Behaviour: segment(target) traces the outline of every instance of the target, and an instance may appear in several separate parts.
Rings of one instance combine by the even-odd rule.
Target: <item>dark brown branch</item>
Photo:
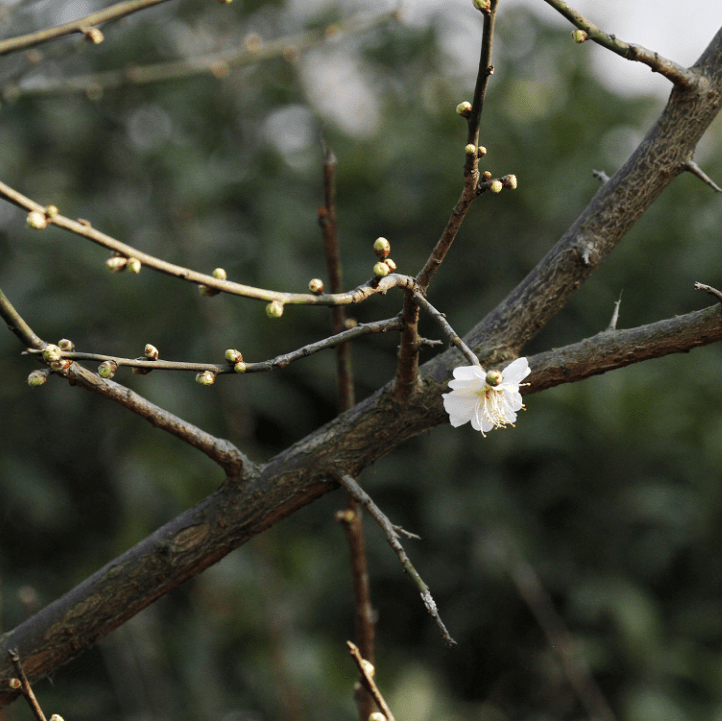
[[[221,489],[156,532],[59,599],[11,631],[4,642],[5,648],[17,648],[24,658],[26,671],[33,680],[51,673],[170,590],[198,574],[236,548],[337,486],[329,481],[351,471],[356,474],[409,439],[447,421],[441,398],[459,356],[453,349],[421,367],[423,388],[401,408],[392,400],[390,384],[259,468],[244,468],[244,480],[230,478]],[[722,317],[718,304],[704,310],[634,329],[603,333],[577,344],[528,358],[533,372],[522,392],[529,394],[670,353],[681,352],[722,340]],[[0,663],[0,708],[17,695],[7,685],[13,674],[12,665]],[[481,359],[486,368],[498,353],[492,345]]]
[[[138,11],[168,1],[166,0],[128,0],[77,20],[29,34],[13,38],[0,42],[0,56],[5,54],[35,46],[63,36],[78,32],[85,34],[89,28],[101,23],[121,18]]]
[[[657,53],[635,44],[627,43],[605,33],[562,0],[544,0],[581,30],[587,34],[588,38],[628,60],[640,62],[649,66],[653,72],[659,73],[681,88],[690,89],[697,87],[700,81],[700,77],[697,73],[661,56]]]

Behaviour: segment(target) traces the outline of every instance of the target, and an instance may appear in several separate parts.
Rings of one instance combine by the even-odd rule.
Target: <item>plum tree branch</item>
[[[52,40],[60,37],[78,32],[84,32],[89,28],[101,23],[119,19],[133,13],[164,2],[169,0],[126,0],[103,10],[73,21],[25,35],[0,41],[0,56],[13,52],[26,49]]]

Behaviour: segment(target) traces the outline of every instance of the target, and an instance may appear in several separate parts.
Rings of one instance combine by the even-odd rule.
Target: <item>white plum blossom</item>
[[[485,435],[489,430],[515,423],[517,411],[524,408],[519,390],[522,380],[531,373],[526,357],[521,357],[509,364],[502,372],[494,370],[488,372],[479,366],[456,367],[453,372],[454,379],[448,383],[452,391],[443,395],[444,408],[449,415],[451,425],[455,427],[471,422],[472,427]]]

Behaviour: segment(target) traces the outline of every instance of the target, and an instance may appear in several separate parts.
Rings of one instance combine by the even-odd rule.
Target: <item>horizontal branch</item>
[[[13,52],[26,49],[60,37],[78,32],[84,33],[89,28],[104,22],[119,19],[133,13],[164,2],[169,0],[128,0],[77,20],[36,32],[0,41],[0,56]]]
[[[164,594],[198,574],[231,551],[335,487],[332,481],[345,475],[356,475],[405,441],[447,421],[441,398],[459,356],[454,348],[422,366],[422,389],[402,406],[394,403],[391,383],[263,465],[244,467],[244,477],[230,477],[218,491],[165,526],[10,632],[3,640],[4,649],[17,647],[31,681],[51,673]],[[703,310],[635,329],[602,333],[576,344],[528,358],[533,372],[523,392],[532,394],[553,386],[576,381],[640,361],[690,349],[722,340],[722,323],[719,304]],[[15,694],[7,683],[14,669],[0,657],[0,707],[10,702]],[[486,368],[491,357],[481,357]]]
[[[562,0],[544,0],[586,34],[588,38],[626,59],[643,63],[649,66],[653,71],[662,75],[679,87],[685,89],[692,89],[698,86],[700,82],[700,77],[697,73],[661,56],[657,53],[637,44],[627,43],[618,39],[613,35],[609,35],[585,18],[578,12],[569,6]]]

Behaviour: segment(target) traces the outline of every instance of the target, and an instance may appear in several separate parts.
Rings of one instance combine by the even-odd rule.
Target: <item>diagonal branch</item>
[[[250,539],[336,487],[328,480],[358,473],[405,441],[446,421],[441,397],[458,357],[455,348],[422,366],[423,389],[401,407],[393,401],[390,384],[260,467],[244,467],[244,480],[232,477],[216,492],[160,529],[62,597],[11,631],[3,640],[4,649],[18,648],[31,681],[47,675],[93,644],[161,596],[198,574]],[[722,320],[719,304],[706,309],[639,328],[603,333],[568,347],[530,357],[533,372],[524,391],[528,395],[556,385],[574,382],[637,362],[722,341]],[[0,657],[0,708],[17,695],[7,686],[14,669]]]
[[[609,35],[585,18],[578,12],[569,6],[562,0],[544,0],[586,34],[588,38],[626,59],[643,63],[649,66],[653,71],[662,75],[681,88],[691,90],[699,87],[700,77],[694,70],[688,69],[672,61],[662,57],[657,53],[637,44],[627,43],[618,39],[613,35]],[[578,42],[583,42],[586,38],[582,36]]]
[[[127,0],[80,19],[33,33],[13,38],[0,42],[0,56],[13,52],[26,49],[60,37],[78,32],[86,32],[88,28],[107,21],[119,19],[133,13],[164,2],[169,0]]]

